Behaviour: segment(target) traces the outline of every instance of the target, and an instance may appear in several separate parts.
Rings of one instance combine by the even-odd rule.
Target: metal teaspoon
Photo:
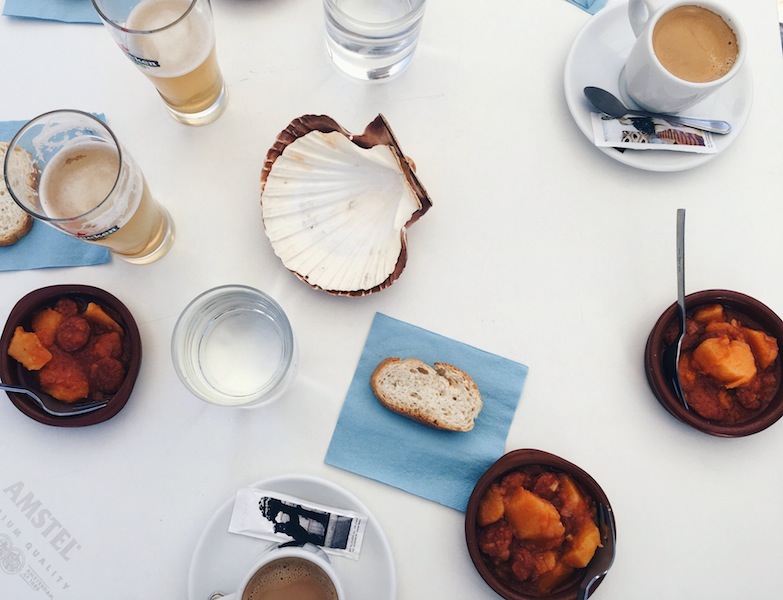
[[[670,378],[675,394],[684,406],[686,410],[690,410],[683,391],[679,371],[679,360],[681,352],[682,341],[685,335],[686,327],[686,319],[684,269],[684,241],[685,209],[677,209],[677,234],[676,245],[677,251],[676,255],[677,265],[677,285],[678,299],[677,303],[678,323],[678,335],[671,345],[666,348],[663,356],[664,368]]]
[[[704,119],[675,115],[668,115],[628,109],[619,99],[609,92],[601,88],[589,86],[584,88],[585,95],[593,106],[600,111],[614,118],[621,118],[627,116],[637,116],[663,119],[673,123],[695,128],[719,134],[727,134],[732,130],[729,123],[725,121]]]

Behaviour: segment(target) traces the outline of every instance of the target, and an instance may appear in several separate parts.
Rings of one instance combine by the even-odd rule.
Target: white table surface
[[[112,421],[83,429],[52,428],[28,419],[7,400],[0,404],[0,532],[13,537],[57,600],[185,598],[192,550],[210,516],[237,488],[267,477],[297,472],[326,478],[350,490],[376,514],[395,553],[399,599],[495,598],[471,564],[464,542],[462,513],[325,464],[324,455],[373,317],[376,310],[523,363],[531,370],[505,448],[537,448],[558,454],[590,472],[611,498],[618,524],[618,552],[614,567],[594,597],[607,600],[778,599],[783,545],[783,422],[746,439],[717,439],[676,422],[653,398],[641,367],[645,339],[658,316],[675,298],[674,237],[676,208],[687,207],[687,289],[728,288],[750,294],[783,314],[783,201],[783,119],[783,67],[775,0],[732,2],[747,31],[755,97],[749,121],[735,143],[713,160],[693,170],[669,174],[638,171],[599,153],[575,126],[564,100],[562,74],[571,42],[591,16],[563,0],[430,0],[417,53],[408,71],[395,82],[371,86],[347,80],[332,67],[324,48],[322,10],[317,0],[213,0],[220,56],[231,100],[223,117],[206,128],[189,128],[171,120],[151,86],[123,57],[102,27],[0,19],[0,119],[26,119],[56,107],[100,111],[141,166],[155,195],[169,208],[177,225],[176,245],[162,261],[137,267],[115,260],[106,266],[0,273],[0,317],[3,321],[19,297],[36,288],[58,283],[92,284],[118,295],[136,316],[145,349],[141,372],[130,403]],[[386,116],[434,201],[434,208],[409,230],[409,263],[400,280],[384,292],[360,299],[336,298],[314,291],[290,274],[274,256],[260,222],[259,177],[264,157],[276,136],[293,118],[308,113],[326,113],[357,134],[380,112]],[[177,315],[191,298],[212,286],[236,282],[262,288],[280,301],[292,320],[301,348],[300,374],[284,400],[254,411],[226,410],[200,402],[183,388],[170,364],[169,341]],[[12,501],[10,487],[21,484],[69,534],[52,544],[53,530],[36,529]],[[0,597],[7,600],[45,599],[17,576],[0,571]],[[76,540],[65,560],[58,552],[64,541]]]

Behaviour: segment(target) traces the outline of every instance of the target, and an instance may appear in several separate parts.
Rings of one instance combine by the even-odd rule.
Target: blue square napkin
[[[378,313],[375,317],[336,426],[326,457],[326,463],[379,481],[461,511],[465,511],[471,491],[484,471],[504,453],[509,428],[519,401],[528,370],[527,366]],[[465,371],[474,379],[482,395],[483,407],[476,420],[474,429],[469,432],[438,431],[385,409],[374,396],[369,383],[373,369],[386,357],[417,358],[431,365],[435,362],[449,363]]]
[[[608,0],[566,0],[571,3],[581,8],[591,14],[595,14],[605,6]]]
[[[58,21],[72,23],[79,23],[100,24],[101,21],[93,5],[91,0],[5,0],[3,14],[9,16]]]
[[[39,221],[35,221],[31,230],[26,236],[13,245],[0,247],[0,271],[25,270],[52,267],[64,267],[103,264],[110,261],[110,253],[108,249],[75,239]],[[9,141],[27,121],[0,121],[0,141]],[[98,115],[101,119],[104,115]]]

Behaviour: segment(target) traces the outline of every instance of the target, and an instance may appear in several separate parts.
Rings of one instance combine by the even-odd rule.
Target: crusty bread
[[[4,178],[0,176],[0,246],[6,246],[14,244],[29,232],[33,224],[33,218],[16,204],[6,187]],[[14,182],[14,189],[32,190],[32,177],[34,170],[31,156],[23,150],[19,149],[11,158],[9,170],[9,179]],[[3,167],[9,143],[0,141],[0,175]]]
[[[446,363],[434,363],[434,368],[415,358],[386,358],[375,369],[370,379],[371,388],[382,405],[395,412],[434,428],[453,431],[469,431],[473,429],[475,420],[483,405],[479,389],[471,377],[458,368]]]

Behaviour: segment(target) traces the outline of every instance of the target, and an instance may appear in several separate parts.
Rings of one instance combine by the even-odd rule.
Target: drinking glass
[[[407,66],[411,60],[418,41],[425,9],[425,0],[323,0],[325,15],[327,49],[335,65],[346,74],[359,79],[373,81],[385,80],[399,75]]]
[[[155,86],[172,116],[180,122],[191,125],[202,125],[210,123],[219,117],[226,108],[227,94],[225,84],[217,59],[215,33],[210,0],[92,0],[98,13],[120,49]]]
[[[17,204],[35,218],[78,239],[107,247],[120,258],[132,263],[145,264],[161,258],[173,244],[173,225],[167,210],[156,202],[150,193],[142,171],[106,124],[90,114],[74,110],[59,110],[40,115],[23,126],[10,143],[6,156],[4,172],[7,188]],[[33,166],[28,178],[11,173],[10,157],[19,152],[28,153]]]

